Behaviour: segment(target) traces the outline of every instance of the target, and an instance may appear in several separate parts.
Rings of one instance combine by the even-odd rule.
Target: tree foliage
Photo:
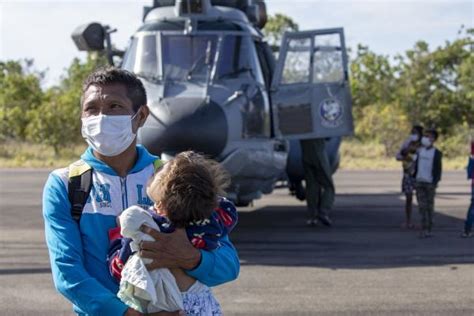
[[[26,134],[26,128],[29,122],[29,113],[37,108],[42,102],[44,95],[40,85],[43,74],[33,70],[33,60],[24,60],[22,61],[12,61],[0,62],[0,140],[13,139],[25,140]]]
[[[377,54],[364,45],[358,45],[351,56],[350,65],[350,80],[356,129],[356,137],[363,141],[369,141],[384,144],[387,154],[392,154],[396,147],[409,131],[411,124],[420,123],[427,127],[435,127],[440,130],[444,139],[451,141],[439,144],[452,154],[458,153],[455,148],[467,139],[470,130],[474,129],[474,29],[461,29],[458,38],[432,50],[426,42],[420,41],[404,53],[393,57]],[[49,145],[59,152],[62,147],[82,141],[80,130],[80,101],[83,80],[96,68],[106,64],[106,59],[102,55],[90,54],[84,63],[75,58],[67,69],[58,86],[45,90],[41,88],[43,73],[35,71],[32,60],[16,61],[0,61],[0,141],[11,139],[22,141],[27,140]],[[291,18],[281,13],[270,17],[263,31],[271,45],[279,45],[285,31],[297,31],[299,26]]]
[[[62,147],[76,144],[81,140],[80,125],[80,100],[83,80],[96,68],[106,64],[105,58],[99,55],[89,55],[84,63],[78,59],[74,59],[66,72],[59,85],[43,91],[41,87],[42,73],[33,70],[33,60],[0,62],[0,140],[5,141],[10,139],[23,141],[27,140],[52,146],[57,154]]]
[[[279,46],[284,33],[288,31],[298,31],[299,27],[297,23],[293,21],[294,20],[290,17],[283,14],[277,13],[273,16],[269,16],[266,24],[263,30],[263,32],[268,42],[272,46]]]
[[[57,154],[61,147],[77,144],[82,139],[80,131],[81,125],[80,117],[81,109],[80,101],[82,90],[82,83],[88,75],[97,68],[106,64],[105,58],[101,55],[89,54],[85,62],[82,62],[77,58],[73,60],[59,86],[49,89],[45,94],[42,103],[30,114],[29,123],[27,130],[28,139],[32,141],[52,146]]]
[[[413,48],[391,60],[388,56],[378,55],[367,48],[359,45],[355,56],[351,62],[351,86],[357,130],[375,129],[371,136],[368,132],[356,134],[362,140],[374,139],[375,135],[384,134],[386,125],[376,125],[360,126],[367,124],[367,112],[377,111],[380,120],[389,123],[400,120],[385,110],[389,107],[396,107],[405,118],[409,124],[421,124],[429,128],[437,128],[446,139],[459,144],[466,141],[470,130],[474,129],[474,54],[473,29],[461,30],[459,38],[452,42],[447,42],[442,46],[432,51],[426,42],[422,41],[417,42]],[[390,142],[379,139],[380,142],[387,142],[387,152],[391,151]],[[400,125],[400,131],[408,132],[405,126]],[[399,135],[389,135],[384,137],[396,139]],[[389,115],[392,121],[387,121],[385,115]],[[372,110],[365,110],[368,106]]]

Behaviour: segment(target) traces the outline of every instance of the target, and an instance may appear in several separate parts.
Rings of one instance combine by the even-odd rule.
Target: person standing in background
[[[306,224],[310,226],[315,226],[319,221],[326,226],[332,226],[332,222],[329,217],[329,213],[333,206],[335,194],[335,189],[332,176],[332,172],[325,146],[325,139],[308,139],[300,141],[302,150],[302,156],[306,185],[306,197],[309,216]]]
[[[412,229],[414,226],[411,221],[412,208],[413,202],[413,194],[415,182],[414,174],[415,164],[418,149],[421,147],[421,140],[423,133],[423,127],[418,125],[414,125],[408,138],[402,145],[396,156],[397,160],[402,162],[403,173],[402,184],[402,191],[405,195],[405,213],[406,217],[405,221],[402,225],[402,228]]]
[[[424,135],[421,140],[422,148],[420,148],[415,165],[415,173],[414,173],[416,181],[415,187],[419,208],[422,218],[422,231],[419,238],[424,238],[431,237],[432,231],[434,207],[435,196],[437,187],[442,175],[442,152],[433,146],[438,137],[438,132],[434,129],[430,129],[424,132]]]

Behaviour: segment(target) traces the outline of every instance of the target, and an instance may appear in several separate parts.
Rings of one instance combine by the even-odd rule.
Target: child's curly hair
[[[160,172],[156,172],[149,182],[147,188],[147,195],[165,211],[167,216],[174,226],[180,228],[187,226],[190,222],[205,219],[209,217],[218,205],[218,197],[225,194],[225,189],[230,185],[230,178],[228,174],[220,164],[213,160],[205,158],[203,155],[190,151],[186,151],[179,154],[172,160],[166,163],[162,168],[166,168]]]

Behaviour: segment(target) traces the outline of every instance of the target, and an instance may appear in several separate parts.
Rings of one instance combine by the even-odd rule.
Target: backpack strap
[[[91,190],[92,184],[92,167],[82,160],[78,160],[69,166],[68,189],[68,195],[71,206],[71,215],[74,220],[79,223],[85,205],[89,196]]]

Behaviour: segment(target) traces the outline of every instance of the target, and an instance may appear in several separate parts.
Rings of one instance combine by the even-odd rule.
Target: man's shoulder
[[[70,170],[72,170],[77,173],[78,173],[82,172],[84,168],[88,167],[89,166],[82,161],[83,160],[79,160],[72,163],[66,167],[58,168],[50,172],[49,177],[47,184],[52,185],[52,183],[57,182],[62,182],[65,186],[67,189],[67,184],[69,180],[70,174]]]
[[[59,168],[52,171],[51,172],[48,176],[58,178],[64,181],[65,180],[67,181],[69,174],[69,167],[62,167],[64,168]]]

